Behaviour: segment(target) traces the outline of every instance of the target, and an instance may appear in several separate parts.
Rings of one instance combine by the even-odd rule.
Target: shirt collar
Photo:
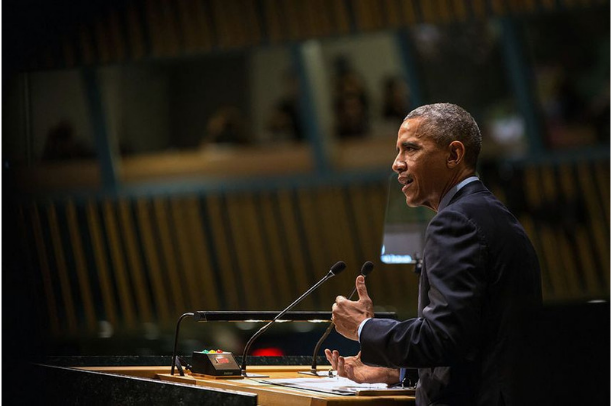
[[[465,179],[451,188],[443,197],[438,208],[438,212],[447,206],[458,191],[466,185],[472,182],[479,180],[477,176],[472,176]]]

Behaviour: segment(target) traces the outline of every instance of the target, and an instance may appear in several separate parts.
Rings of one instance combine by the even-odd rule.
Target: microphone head
[[[346,267],[346,265],[343,261],[339,261],[331,267],[330,271],[334,276],[338,274],[343,271]]]
[[[374,264],[372,262],[368,261],[366,261],[363,265],[361,269],[361,275],[365,276],[364,277],[368,275],[372,272],[374,268]]]

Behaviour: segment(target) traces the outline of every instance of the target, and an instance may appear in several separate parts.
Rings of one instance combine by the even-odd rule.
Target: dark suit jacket
[[[403,321],[372,319],[365,323],[360,336],[362,362],[370,365],[419,368],[419,383],[417,387],[417,405],[529,405],[530,386],[538,383],[522,381],[524,372],[530,361],[529,350],[535,341],[533,325],[541,306],[541,286],[539,265],[535,251],[522,226],[500,201],[479,181],[474,181],[461,188],[446,207],[441,207],[427,228],[419,286],[418,318]]]

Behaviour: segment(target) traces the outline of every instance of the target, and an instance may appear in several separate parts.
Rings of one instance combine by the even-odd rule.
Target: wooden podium
[[[242,393],[256,396],[256,405],[267,406],[281,405],[286,406],[317,406],[334,405],[341,406],[358,405],[363,406],[370,405],[374,406],[397,405],[415,405],[414,397],[402,394],[392,393],[385,396],[378,395],[364,396],[346,396],[280,386],[262,382],[262,379],[240,378],[217,378],[198,375],[192,375],[187,372],[184,376],[180,376],[176,370],[175,375],[171,375],[169,366],[106,366],[102,367],[77,367],[78,370],[118,376],[143,378],[163,384],[177,384],[181,386],[203,389],[210,389],[217,402],[223,399],[224,393],[235,395]],[[260,366],[248,366],[248,373],[266,375],[271,379],[303,378],[313,378],[313,376],[299,374],[298,371],[309,371],[311,366]],[[209,403],[211,404],[226,404],[224,403]],[[328,370],[321,367],[321,371]]]

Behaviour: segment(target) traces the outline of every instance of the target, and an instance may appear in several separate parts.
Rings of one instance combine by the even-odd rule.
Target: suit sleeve
[[[360,340],[362,361],[367,364],[391,367],[424,367],[447,366],[466,356],[471,348],[478,345],[481,317],[481,305],[485,283],[484,266],[486,251],[486,245],[474,224],[461,213],[445,210],[433,218],[427,230],[424,252],[424,271],[429,283],[429,290],[425,293],[428,297],[419,299],[425,303],[420,317],[404,321],[381,319],[373,319],[364,324]]]

